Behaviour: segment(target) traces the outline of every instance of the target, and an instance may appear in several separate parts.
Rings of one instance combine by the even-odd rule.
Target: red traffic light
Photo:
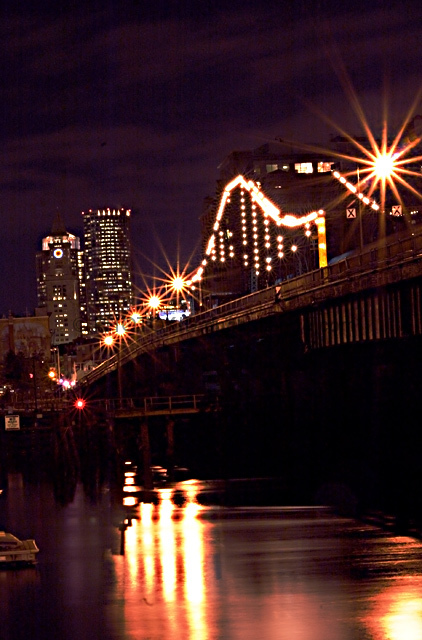
[[[74,404],[75,408],[79,409],[83,409],[85,406],[85,400],[81,399],[77,399]]]

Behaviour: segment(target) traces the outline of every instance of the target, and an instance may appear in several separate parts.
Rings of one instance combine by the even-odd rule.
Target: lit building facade
[[[131,210],[123,208],[117,209],[98,209],[82,212],[84,227],[84,249],[86,310],[88,322],[88,333],[92,336],[110,329],[119,318],[127,314],[131,308],[133,295],[131,261],[130,220]]]
[[[50,235],[42,239],[42,250],[36,254],[37,293],[38,303],[37,314],[48,315],[51,340],[51,344],[56,346],[69,343],[81,336],[83,321],[81,316],[80,293],[80,282],[79,265],[81,261],[80,239],[66,230],[59,214],[55,220]]]
[[[48,359],[50,358],[50,328],[48,316],[14,317],[10,315],[9,318],[0,318],[0,360],[4,362],[6,355],[10,352],[16,355],[20,354],[25,358],[31,358],[38,357]]]

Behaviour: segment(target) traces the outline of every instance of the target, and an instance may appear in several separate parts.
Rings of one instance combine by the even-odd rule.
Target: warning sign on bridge
[[[19,415],[6,415],[5,418],[5,430],[19,430],[20,428],[20,419]]]
[[[393,216],[401,216],[402,214],[402,209],[401,205],[393,205],[392,208],[392,212],[391,212]]]

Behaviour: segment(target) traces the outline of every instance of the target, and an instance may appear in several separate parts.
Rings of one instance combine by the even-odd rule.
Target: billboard
[[[20,430],[20,420],[19,415],[14,415],[10,414],[12,415],[6,415],[5,418],[5,430]]]

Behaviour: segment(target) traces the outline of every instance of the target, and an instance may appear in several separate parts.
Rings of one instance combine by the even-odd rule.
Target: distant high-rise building
[[[80,280],[79,267],[81,259],[80,241],[78,237],[68,232],[64,225],[59,213],[53,224],[51,235],[42,239],[42,249],[36,255],[37,294],[38,302],[37,314],[48,315],[52,345],[57,345],[69,343],[81,336],[83,325],[83,309],[81,315],[80,292]]]
[[[122,208],[116,209],[91,209],[82,213],[84,224],[84,243],[85,283],[88,325],[88,331],[91,336],[106,331],[120,318],[128,313],[132,304],[132,277],[131,266],[130,219],[131,210]]]

